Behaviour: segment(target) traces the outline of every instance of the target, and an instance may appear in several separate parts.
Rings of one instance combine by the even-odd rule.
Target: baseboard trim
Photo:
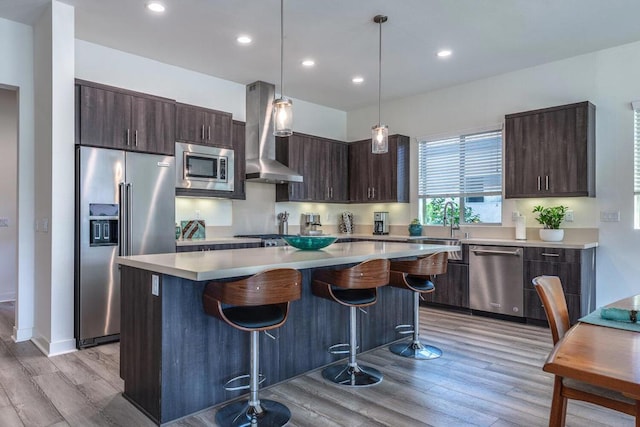
[[[51,343],[44,338],[40,336],[31,338],[31,340],[42,353],[49,357],[60,355],[77,351],[76,347],[76,343],[75,339],[70,339]]]
[[[17,329],[15,325],[13,328],[13,333],[11,337],[15,342],[20,342],[27,341],[31,339],[33,335],[33,328],[29,328]]]

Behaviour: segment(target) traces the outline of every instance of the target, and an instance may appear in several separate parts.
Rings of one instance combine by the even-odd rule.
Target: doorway
[[[18,275],[18,197],[17,193],[18,183],[18,90],[0,86],[0,240],[0,302],[1,306],[0,315],[2,322],[10,321],[12,327],[15,320],[15,301],[17,297]],[[14,315],[9,316],[9,312]]]

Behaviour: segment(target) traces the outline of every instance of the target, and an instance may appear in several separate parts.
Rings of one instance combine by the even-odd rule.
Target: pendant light
[[[293,132],[292,127],[293,122],[292,101],[284,96],[283,79],[283,45],[284,35],[283,0],[280,0],[281,5],[280,12],[280,19],[281,23],[280,34],[280,66],[281,70],[280,89],[280,98],[273,100],[273,116],[274,130],[273,132],[275,136],[284,137],[290,136]]]
[[[378,124],[372,127],[372,153],[377,154],[388,153],[388,126],[381,124],[381,71],[382,49],[382,24],[388,20],[388,17],[383,15],[376,15],[372,20],[379,25],[379,64],[378,107]]]

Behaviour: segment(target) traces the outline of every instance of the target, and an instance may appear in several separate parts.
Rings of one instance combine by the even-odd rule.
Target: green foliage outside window
[[[455,200],[442,198],[433,198],[430,202],[423,205],[423,224],[430,224],[432,225],[443,224],[444,214],[443,208],[447,201],[452,201],[453,205],[453,208],[448,208],[447,215],[448,221],[452,213],[455,224],[459,225],[460,221],[460,210],[459,205]],[[474,209],[464,206],[464,219],[465,223],[476,223],[480,222],[480,216],[472,211]]]

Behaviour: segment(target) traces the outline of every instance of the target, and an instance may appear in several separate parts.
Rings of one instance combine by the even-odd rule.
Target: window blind
[[[493,195],[502,195],[502,130],[491,131],[432,141],[420,141],[419,146],[419,196],[432,198],[437,197],[471,197]]]
[[[633,102],[634,112],[634,195],[640,195],[640,102]]]

